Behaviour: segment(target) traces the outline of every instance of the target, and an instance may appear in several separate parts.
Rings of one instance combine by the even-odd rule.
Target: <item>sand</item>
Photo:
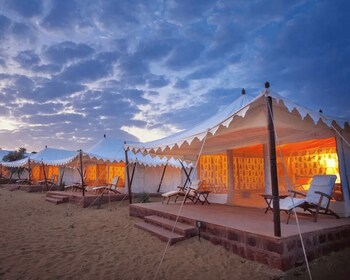
[[[298,268],[285,273],[258,263],[246,260],[229,252],[220,246],[216,246],[205,240],[195,237],[168,247],[163,261],[160,266],[160,261],[166,247],[166,243],[146,232],[134,227],[134,223],[141,220],[128,216],[128,201],[104,204],[100,210],[95,207],[84,209],[72,204],[55,205],[45,201],[45,194],[20,191],[11,192],[0,188],[0,279],[162,279],[309,279],[304,268]],[[313,279],[330,279],[329,275],[333,275],[332,279],[347,279],[342,277],[350,274],[348,262],[350,254],[350,249],[311,262],[312,273],[316,275]],[[334,271],[340,272],[334,277]]]

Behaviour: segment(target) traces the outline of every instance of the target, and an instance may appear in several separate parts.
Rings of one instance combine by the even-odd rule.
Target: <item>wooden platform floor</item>
[[[149,215],[156,215],[174,220],[179,215],[178,221],[194,225],[201,220],[201,236],[215,244],[223,246],[234,253],[246,258],[257,261],[282,270],[287,270],[303,262],[303,254],[296,220],[293,215],[286,225],[287,213],[281,213],[281,237],[276,237],[274,233],[273,212],[264,213],[265,209],[261,208],[242,207],[217,204],[202,205],[187,203],[181,208],[181,204],[144,203],[146,204],[132,204],[129,208],[130,215],[142,218]],[[314,223],[312,217],[298,215],[300,230],[309,260],[313,259],[350,246],[350,218],[337,219],[332,216],[319,215],[318,221]]]

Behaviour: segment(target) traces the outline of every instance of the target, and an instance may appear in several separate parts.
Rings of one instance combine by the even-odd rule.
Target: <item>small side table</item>
[[[273,211],[272,210],[271,204],[273,199],[273,195],[271,194],[261,194],[261,195],[264,199],[267,205],[266,209],[265,210],[265,215],[269,210]],[[290,195],[284,194],[280,194],[278,197],[280,198],[278,199],[282,199],[287,197]]]
[[[203,206],[204,203],[206,203],[210,204],[208,200],[208,197],[210,193],[210,191],[207,191],[195,190],[195,192],[198,196],[197,199],[194,204],[196,204],[199,200]],[[200,198],[202,197],[203,199]]]

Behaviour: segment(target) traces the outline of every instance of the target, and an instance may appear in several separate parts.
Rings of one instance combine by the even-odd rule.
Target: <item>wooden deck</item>
[[[68,198],[67,202],[68,201],[84,208],[91,206],[96,205],[102,204],[114,201],[127,200],[128,200],[128,195],[126,194],[120,194],[108,193],[101,195],[103,194],[95,194],[91,192],[86,192],[84,196],[83,197],[83,193],[79,191],[75,192],[69,191],[48,191],[46,194],[47,198],[51,197],[64,196]]]
[[[294,216],[291,217],[289,224],[286,224],[287,214],[281,212],[281,229],[282,237],[274,237],[273,215],[271,211],[264,215],[265,209],[257,208],[231,206],[218,204],[202,205],[185,204],[180,210],[182,204],[145,203],[147,204],[132,204],[129,209],[130,215],[142,218],[146,216],[155,215],[174,220],[179,214],[179,222],[196,225],[196,221],[201,221],[201,236],[215,244],[223,246],[234,253],[248,259],[257,261],[282,270],[287,270],[303,263],[304,259],[297,225]],[[350,246],[350,218],[337,219],[331,216],[319,215],[318,223],[314,223],[312,217],[298,215],[300,228],[309,261],[310,260]]]

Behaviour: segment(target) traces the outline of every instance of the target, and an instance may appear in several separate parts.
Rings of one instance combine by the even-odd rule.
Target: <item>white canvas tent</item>
[[[133,165],[135,164],[135,168],[132,186],[132,192],[136,193],[147,192],[156,192],[159,186],[161,180],[165,165],[167,165],[161,185],[161,191],[169,191],[182,183],[182,177],[181,166],[179,162],[171,158],[169,160],[165,158],[161,159],[158,157],[151,157],[150,155],[146,155],[129,153],[128,155],[130,176],[132,176]],[[124,174],[117,174],[126,182],[125,178],[126,178],[124,142],[119,140],[109,138],[105,136],[105,137],[84,152],[84,155],[96,160],[108,163],[100,173],[106,174],[109,181],[111,182],[113,175],[109,174],[112,172],[108,165],[119,164],[120,169]],[[119,188],[120,191],[126,192],[128,188]],[[90,168],[95,168],[93,163]],[[119,167],[115,165],[115,169]]]
[[[279,174],[280,192],[284,191],[293,184],[313,175],[321,173],[338,172],[338,182],[342,195],[342,199],[332,203],[331,207],[339,214],[343,216],[350,215],[349,187],[350,169],[350,127],[346,121],[329,117],[319,112],[311,110],[296,104],[283,97],[266,89],[256,97],[243,94],[223,110],[197,126],[193,128],[165,138],[151,142],[127,145],[128,149],[138,152],[155,154],[161,156],[194,160],[200,155],[197,172],[198,176],[207,180],[208,187],[212,192],[209,198],[211,201],[237,205],[263,206],[264,201],[258,194],[265,193],[271,193],[271,186],[270,169],[268,157],[268,138],[266,97],[270,96],[272,100],[278,162],[280,170]],[[328,165],[328,160],[333,163]]]
[[[47,179],[52,175],[56,175],[56,183],[61,180],[61,176],[65,176],[62,179],[67,184],[69,184],[80,180],[76,177],[75,173],[73,170],[75,166],[73,162],[78,158],[79,152],[60,149],[48,148],[44,148],[44,149],[34,154],[28,154],[28,157],[23,159],[11,162],[0,162],[6,167],[22,167],[31,168],[32,174],[34,180],[43,180],[42,166],[45,165],[45,175]],[[69,169],[65,169],[66,165],[67,166],[73,167]]]

